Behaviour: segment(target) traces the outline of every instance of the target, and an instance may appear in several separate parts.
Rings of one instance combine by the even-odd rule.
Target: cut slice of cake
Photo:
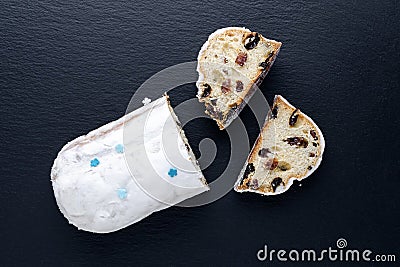
[[[204,44],[199,52],[197,70],[199,74],[199,78],[196,84],[198,89],[197,96],[200,102],[204,102],[206,107],[206,113],[217,122],[220,129],[224,129],[236,118],[253,94],[256,88],[254,84],[259,85],[266,75],[274,62],[277,55],[281,47],[281,43],[276,41],[267,39],[257,32],[253,32],[245,28],[235,27],[228,27],[216,31],[209,36],[208,41]]]
[[[51,172],[51,179],[56,201],[60,210],[70,223],[83,230],[99,233],[106,233],[115,231],[130,225],[146,217],[152,213],[169,207],[196,195],[209,190],[204,177],[176,116],[169,103],[168,96],[164,96],[126,115],[68,143],[62,148],[54,162]]]
[[[294,180],[301,180],[309,176],[317,169],[321,162],[325,144],[324,138],[320,130],[313,120],[292,105],[281,96],[275,96],[273,107],[267,117],[266,122],[244,166],[234,187],[235,191],[242,192],[254,192],[266,195],[274,195],[287,191],[292,184]]]

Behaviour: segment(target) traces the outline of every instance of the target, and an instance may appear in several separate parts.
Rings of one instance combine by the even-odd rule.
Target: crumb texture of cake
[[[292,105],[280,95],[275,96],[274,103],[258,138],[244,166],[234,187],[235,191],[242,192],[254,192],[266,195],[275,195],[284,192],[289,189],[295,180],[301,180],[307,177],[316,170],[321,163],[325,145],[325,141],[322,133],[313,120]]]
[[[83,230],[98,233],[106,233],[116,231],[132,224],[144,218],[154,212],[167,208],[193,196],[209,190],[201,170],[181,128],[178,119],[169,103],[168,96],[164,96],[122,117],[70,142],[63,147],[54,162],[51,172],[51,180],[56,201],[60,210],[70,223]]]
[[[200,102],[204,102],[207,114],[216,121],[221,130],[226,128],[237,116],[254,93],[256,86],[260,84],[273,64],[282,44],[276,41],[267,39],[257,32],[253,32],[245,28],[235,27],[228,27],[216,31],[210,35],[208,39],[199,52],[197,70],[199,74],[199,78],[196,84],[198,89],[197,96]]]

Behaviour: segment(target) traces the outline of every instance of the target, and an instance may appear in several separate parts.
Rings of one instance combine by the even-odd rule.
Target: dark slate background
[[[350,248],[370,249],[377,253],[395,253],[400,262],[399,187],[400,183],[398,126],[399,121],[399,1],[250,1],[202,1],[196,4],[189,1],[107,1],[18,1],[0,1],[0,65],[1,113],[0,256],[1,265],[127,265],[273,265],[257,261],[256,252],[266,244],[272,249],[323,249],[334,245],[338,237],[346,238]],[[322,165],[311,178],[279,197],[266,197],[232,192],[212,204],[195,208],[170,208],[116,233],[100,235],[80,231],[69,225],[57,208],[50,183],[49,172],[56,154],[66,142],[123,115],[131,97],[140,84],[160,70],[178,63],[195,60],[200,46],[214,30],[225,26],[245,26],[284,43],[275,65],[260,88],[269,101],[279,92],[313,118],[324,132],[327,144]],[[200,119],[185,126],[191,143],[198,155],[198,142],[205,137],[213,138],[218,147],[218,159],[204,172],[211,181],[225,168],[229,149],[229,137],[208,120]],[[259,132],[254,117],[248,108],[241,113],[252,143]],[[195,86],[191,85],[171,92],[174,105],[195,96]],[[371,262],[363,265],[388,266]]]

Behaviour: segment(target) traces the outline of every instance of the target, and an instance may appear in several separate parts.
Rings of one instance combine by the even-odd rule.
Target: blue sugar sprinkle
[[[123,153],[124,151],[124,146],[121,144],[119,144],[115,146],[115,149],[117,153]]]
[[[100,161],[96,158],[94,158],[90,163],[91,167],[97,167],[100,163]]]
[[[117,189],[117,193],[119,198],[122,199],[126,199],[127,197],[127,190],[124,188],[119,188],[121,189]]]
[[[175,168],[170,168],[169,172],[168,173],[169,176],[172,177],[177,176],[177,169]]]

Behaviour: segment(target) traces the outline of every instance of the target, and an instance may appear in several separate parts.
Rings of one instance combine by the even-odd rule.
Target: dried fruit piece
[[[275,177],[271,183],[271,187],[272,185],[273,192],[275,192],[277,187],[282,183],[283,184],[282,178],[278,177],[276,177],[276,179]]]
[[[271,53],[270,51],[270,53],[266,59],[265,58],[265,62],[268,62],[269,64],[269,61],[274,54],[273,50]]]
[[[278,168],[282,171],[286,171],[290,169],[291,169],[291,165],[287,162],[283,161],[280,161],[278,165]]]
[[[311,170],[312,168],[312,166],[308,166],[308,170]]]
[[[257,33],[252,33],[245,39],[244,43],[244,47],[248,50],[250,50],[257,46],[257,45],[260,40],[259,34]]]
[[[228,79],[226,80],[222,83],[221,88],[222,93],[226,94],[226,93],[230,92],[231,88],[231,81],[232,80]]]
[[[258,65],[264,69],[265,69],[271,64],[268,62],[262,62]]]
[[[310,132],[311,136],[315,139],[313,140],[318,140],[318,138],[316,132],[314,130],[310,130]]]
[[[255,190],[259,188],[258,181],[257,179],[252,179],[252,181],[250,187],[251,189]]]
[[[238,92],[242,92],[244,87],[243,82],[239,80],[237,81],[236,82],[236,91]]]
[[[296,124],[298,116],[299,115],[295,113],[299,110],[297,109],[295,109],[291,115],[289,119],[289,124],[290,126],[294,126]]]
[[[312,143],[314,147],[317,147],[317,143],[313,142]]]
[[[265,168],[270,170],[274,170],[278,165],[279,161],[275,158],[271,159],[269,159],[269,160],[265,162]]]
[[[249,163],[246,167],[243,177],[243,181],[247,178],[250,173],[255,171],[255,169],[253,163]]]
[[[203,98],[208,97],[211,93],[211,86],[209,84],[205,83],[204,82],[203,87],[204,88],[201,96]]]
[[[251,164],[248,164],[247,168],[249,171],[250,172],[254,172],[255,170],[253,163],[249,163]]]
[[[315,157],[315,153],[310,152],[309,155],[309,157]]]
[[[243,66],[247,60],[247,53],[243,52],[239,52],[235,61],[235,63],[241,66]]]
[[[272,116],[271,117],[275,119],[276,117],[277,119],[278,110],[278,106],[274,106],[271,112]]]
[[[271,153],[271,151],[267,148],[263,148],[259,150],[258,155],[262,158],[267,158],[269,153]]]
[[[303,137],[287,137],[289,138],[282,140],[292,146],[295,145],[298,147],[302,147],[306,148],[308,145],[308,140]]]

